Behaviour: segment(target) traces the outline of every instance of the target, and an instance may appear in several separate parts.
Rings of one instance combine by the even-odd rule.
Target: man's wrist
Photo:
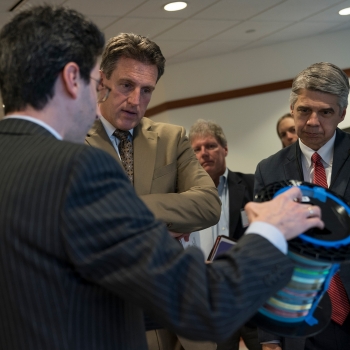
[[[246,234],[257,234],[265,238],[271,242],[274,246],[282,252],[282,253],[287,254],[288,249],[287,248],[287,243],[285,238],[281,232],[280,230],[279,230],[274,226],[265,222],[258,221],[254,221],[248,228],[245,233]]]

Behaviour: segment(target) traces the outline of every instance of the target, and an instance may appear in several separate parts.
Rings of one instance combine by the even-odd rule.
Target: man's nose
[[[132,105],[139,105],[140,101],[140,91],[139,89],[135,89],[129,94],[128,99],[128,103]]]
[[[319,120],[317,112],[312,112],[309,117],[307,121],[307,124],[311,126],[318,126],[319,124]]]
[[[207,154],[206,148],[205,147],[201,147],[196,153],[197,159],[199,159],[203,157],[204,155],[204,158]]]

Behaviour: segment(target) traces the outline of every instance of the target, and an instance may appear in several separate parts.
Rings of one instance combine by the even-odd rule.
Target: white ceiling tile
[[[0,5],[0,13],[5,13],[9,11],[9,9],[13,7],[18,1],[19,0],[1,0]]]
[[[102,31],[107,27],[116,21],[119,18],[112,16],[102,16],[92,15],[88,15],[88,16]],[[106,36],[106,33],[105,34]]]
[[[249,18],[263,11],[280,3],[282,0],[266,0],[262,1],[252,0],[222,0],[214,5],[208,9],[203,11],[194,17],[195,18],[205,19],[234,20],[244,20]]]
[[[157,40],[156,42],[159,46],[164,56],[167,60],[171,58],[173,56],[183,51],[192,47],[198,43],[198,41],[177,41],[161,40]]]
[[[182,39],[191,40],[204,40],[220,32],[229,28],[239,22],[229,21],[224,21],[202,20],[188,20],[181,23],[175,27],[156,37],[157,39],[168,40],[184,40]]]
[[[301,20],[318,12],[327,9],[327,8],[335,5],[341,1],[337,0],[288,0],[257,16],[254,20],[276,20],[297,21]]]
[[[180,21],[179,19],[172,19],[164,20],[166,19],[134,18],[127,17],[125,18],[121,18],[111,25],[108,26],[104,31],[106,38],[114,36],[122,32],[131,32],[152,38],[157,34],[161,32],[174,25]]]
[[[28,0],[26,8],[40,4],[48,3],[58,5],[62,4],[75,9],[89,16],[105,33],[107,39],[121,32],[133,32],[148,36],[159,44],[169,64],[215,55],[241,51],[250,48],[270,45],[279,42],[294,40],[302,37],[322,34],[350,28],[350,17],[338,15],[338,11],[345,7],[350,7],[350,0],[188,0],[188,6],[185,10],[176,12],[167,12],[162,9],[167,0]],[[7,12],[18,0],[0,0],[0,28],[14,15]],[[249,33],[245,32],[252,29],[256,31]]]
[[[145,3],[149,0],[127,0],[129,1],[121,0],[69,0],[63,5],[76,9],[84,14],[89,15],[96,15],[101,16],[101,15],[121,17],[144,3]]]
[[[286,27],[289,23],[282,21],[246,21],[214,37],[213,40],[241,40],[252,41],[278,31],[282,28]],[[253,32],[247,32],[247,31],[256,30]]]
[[[336,31],[343,30],[350,28],[350,20],[346,21],[348,22],[343,23],[339,23],[335,25],[334,26],[327,29],[323,32],[320,33],[328,33]]]
[[[164,5],[172,1],[160,0],[149,0],[148,2],[136,9],[130,15],[134,17],[155,18],[165,18],[163,19],[172,18],[182,18],[180,19],[188,18],[194,15],[205,8],[214,4],[221,0],[191,0],[187,1],[188,5],[186,8],[180,11],[168,12],[163,9]]]
[[[332,6],[332,7],[319,13],[312,16],[308,19],[315,21],[332,21],[343,22],[347,22],[350,20],[349,16],[343,16],[339,15],[339,11],[344,8],[350,7],[350,1],[345,1],[340,4]]]
[[[324,32],[328,29],[334,28],[334,22],[328,22],[327,23],[321,22],[313,22],[309,21],[307,22],[303,22],[297,23],[291,26],[269,36],[262,40],[266,43],[272,43],[292,40],[309,36],[316,35]]]
[[[236,48],[242,46],[245,42],[238,41],[220,42],[210,41],[206,41],[187,50],[180,55],[171,57],[170,56],[169,63],[175,63],[197,59],[205,57],[215,56],[225,54],[231,52]]]

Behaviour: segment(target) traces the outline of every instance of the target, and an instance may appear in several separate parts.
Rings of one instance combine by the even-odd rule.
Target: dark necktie
[[[127,175],[133,185],[133,172],[134,174],[133,165],[133,147],[132,142],[129,138],[130,132],[117,129],[116,129],[113,135],[117,137],[120,141],[118,147],[122,163]]]
[[[347,317],[350,311],[350,306],[346,291],[341,280],[338,271],[333,277],[330,284],[328,291],[331,300],[332,308],[332,312],[331,319],[338,324],[342,325]],[[321,156],[316,152],[312,155],[312,159],[314,170],[314,183],[323,187],[328,188],[325,170],[321,161]]]

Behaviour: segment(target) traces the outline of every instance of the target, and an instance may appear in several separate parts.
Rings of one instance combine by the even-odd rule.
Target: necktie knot
[[[316,151],[312,156],[311,159],[313,163],[314,164],[315,164],[320,161],[321,161],[322,158],[321,157]]]
[[[127,140],[129,135],[130,135],[130,132],[129,131],[119,130],[121,129],[116,129],[113,134],[115,136],[121,141],[123,141]]]

